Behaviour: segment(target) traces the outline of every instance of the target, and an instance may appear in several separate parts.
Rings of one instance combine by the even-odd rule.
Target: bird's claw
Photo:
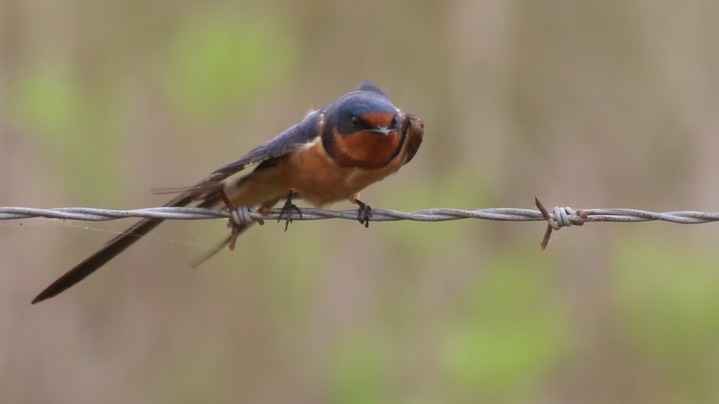
[[[298,195],[294,191],[290,191],[287,196],[285,203],[281,209],[280,214],[278,218],[278,222],[285,218],[285,231],[287,231],[289,224],[293,221],[292,217],[292,213],[297,213],[301,220],[302,218],[302,213],[300,209],[296,205],[292,203],[292,198]]]
[[[372,216],[372,208],[367,204],[358,200],[354,201],[359,205],[358,212],[358,221],[363,224],[365,228],[368,228],[370,220]]]

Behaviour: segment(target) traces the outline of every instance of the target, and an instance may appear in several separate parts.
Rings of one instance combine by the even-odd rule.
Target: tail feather
[[[161,223],[164,220],[158,219],[144,219],[136,224],[132,227],[109,242],[102,248],[63,275],[45,289],[32,300],[32,305],[47,299],[53,297],[80,282],[127,248]]]
[[[196,268],[198,267],[211,258],[223,249],[229,245],[231,240],[233,236],[229,234],[224,240],[219,243],[213,248],[203,254],[191,262],[191,268]],[[253,225],[253,223],[249,223],[247,224],[241,225],[238,231],[235,235],[236,237],[244,233],[247,229]]]
[[[73,286],[87,277],[130,246],[163,222],[163,219],[143,219],[110,241],[98,251],[71,269],[51,284],[32,300],[32,305],[47,299],[55,296]],[[186,206],[194,199],[192,195],[183,194],[168,202],[165,206]]]

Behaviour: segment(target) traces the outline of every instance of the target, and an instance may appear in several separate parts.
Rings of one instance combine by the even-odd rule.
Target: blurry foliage
[[[14,95],[12,109],[18,122],[28,129],[28,133],[36,135],[45,141],[51,142],[54,148],[64,148],[67,141],[73,141],[73,135],[86,132],[89,124],[88,116],[94,105],[88,96],[80,86],[80,81],[71,68],[56,58],[31,64],[28,70],[23,71],[16,79],[13,91]]]
[[[289,74],[296,63],[296,46],[278,21],[268,16],[259,14],[244,14],[224,8],[213,8],[205,11],[200,11],[184,24],[174,37],[166,81],[167,91],[170,96],[170,104],[175,105],[179,112],[178,116],[194,121],[201,119],[212,121],[224,118],[246,109],[263,93],[281,85],[289,79]]]
[[[196,13],[170,35],[169,53],[165,58],[164,69],[150,74],[163,76],[168,105],[177,109],[174,117],[194,124],[219,122],[250,108],[262,94],[285,83],[296,60],[296,46],[277,20],[258,12],[241,14],[225,8],[211,8]],[[123,155],[123,142],[129,138],[127,123],[133,120],[127,116],[142,108],[141,104],[128,107],[122,104],[122,93],[117,82],[99,83],[80,76],[67,57],[43,50],[11,81],[9,103],[10,119],[32,136],[45,143],[50,157],[73,181],[68,190],[80,200],[93,194],[95,200],[116,200],[120,189],[106,186],[97,198],[96,185],[116,182],[121,179],[117,172],[123,168],[111,161],[128,161]],[[122,64],[134,62],[130,54],[119,59],[112,73],[121,76],[137,69],[123,69]],[[109,57],[99,53],[98,66],[105,66]]]
[[[670,376],[670,380],[689,395],[698,394],[703,401],[716,396],[719,390],[713,382],[719,369],[719,295],[716,290],[719,283],[719,272],[717,266],[719,255],[716,251],[700,250],[678,240],[668,242],[649,236],[643,231],[644,237],[627,238],[616,248],[614,271],[617,312],[635,349],[644,354],[651,363]]]
[[[321,280],[332,267],[323,251],[331,244],[321,227],[313,226],[308,222],[291,223],[288,232],[284,232],[284,223],[269,221],[263,227],[253,230],[264,234],[255,234],[262,247],[262,257],[252,260],[252,268],[248,268],[244,264],[240,270],[245,271],[249,270],[262,273],[256,280],[256,284],[268,298],[267,303],[271,308],[272,318],[267,319],[289,333],[299,325],[293,322],[303,320],[303,313],[307,313],[313,302],[312,297],[320,293]],[[243,250],[239,254],[259,253],[261,251],[256,248],[249,251],[246,245],[241,245],[237,248]],[[237,256],[232,254],[226,258],[237,266]]]
[[[331,368],[330,377],[331,389],[330,396],[333,402],[355,404],[378,402],[391,402],[392,389],[393,381],[391,377],[394,368],[393,363],[393,352],[399,347],[392,347],[385,334],[381,333],[379,328],[374,328],[357,329],[352,333],[337,340],[330,353],[330,360]]]
[[[442,346],[442,359],[451,390],[463,398],[482,397],[489,399],[512,398],[522,403],[539,386],[568,352],[572,342],[569,338],[568,321],[559,301],[555,297],[551,267],[528,259],[528,255],[515,250],[506,250],[497,256],[472,283],[465,285],[460,304],[451,322],[447,324],[445,341]]]
[[[94,91],[83,84],[76,72],[60,57],[46,56],[30,65],[16,77],[10,89],[11,93],[9,109],[11,119],[20,127],[26,128],[25,133],[46,145],[47,159],[66,171],[66,177],[74,180],[68,184],[69,191],[79,199],[97,192],[91,184],[110,183],[119,168],[106,163],[108,154],[113,154],[116,149],[119,118],[113,114],[113,103],[106,100],[101,96],[101,91]],[[87,147],[90,143],[95,148],[93,152],[87,152]],[[115,187],[111,187],[105,195],[110,197]]]
[[[218,368],[216,358],[204,352],[195,352],[191,355],[183,357],[181,362],[167,368],[163,380],[159,379],[155,381],[160,387],[164,387],[164,393],[162,388],[157,390],[164,396],[159,402],[185,403],[189,404],[201,402],[221,402],[224,395],[222,388],[223,384],[231,382],[223,370]]]

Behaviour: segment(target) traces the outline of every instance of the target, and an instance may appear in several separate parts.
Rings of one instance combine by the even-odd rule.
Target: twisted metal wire
[[[371,209],[371,217],[366,220],[377,222],[407,220],[411,221],[432,222],[466,219],[474,219],[498,221],[546,221],[547,225],[545,233],[540,245],[542,249],[546,249],[553,231],[573,225],[582,225],[588,222],[636,222],[659,221],[682,224],[698,224],[719,221],[719,212],[681,211],[659,212],[635,209],[609,208],[575,210],[569,207],[555,207],[550,211],[535,197],[536,210],[517,208],[491,208],[475,210],[466,210],[447,208],[435,208],[409,212],[405,212],[388,209]],[[276,209],[264,213],[241,206],[235,211],[216,209],[189,207],[159,207],[129,210],[113,210],[81,207],[45,209],[21,207],[0,207],[0,220],[15,220],[35,218],[49,218],[69,220],[96,221],[106,221],[127,218],[144,218],[174,220],[195,220],[227,218],[239,224],[255,221],[262,224],[264,219],[273,220],[284,220],[288,223],[297,220],[313,220],[336,219],[359,220],[358,210],[339,211],[313,208],[291,209],[287,211]]]
[[[635,209],[608,208],[575,210],[567,207],[555,207],[545,215],[541,209],[503,208],[492,208],[473,210],[467,210],[448,208],[435,208],[409,212],[386,209],[373,208],[370,220],[374,222],[407,220],[411,221],[432,222],[467,219],[474,219],[498,221],[549,221],[553,228],[557,229],[571,225],[581,225],[588,222],[633,222],[662,221],[683,224],[698,224],[719,221],[719,212],[683,211],[659,212]],[[128,218],[148,218],[174,220],[194,220],[232,218],[233,214],[226,210],[188,207],[160,207],[126,210],[118,210],[78,207],[44,209],[23,207],[0,207],[0,220],[15,220],[35,218],[48,218],[87,221],[107,221]],[[250,219],[255,221],[276,219],[309,220],[340,219],[358,220],[357,210],[347,210],[341,211],[311,208],[301,208],[301,214],[294,211],[282,213],[280,209],[273,209],[268,215],[252,210],[239,213],[246,216],[244,220]]]

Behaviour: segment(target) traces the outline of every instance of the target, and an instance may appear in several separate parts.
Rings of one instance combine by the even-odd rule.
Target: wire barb
[[[248,207],[243,206],[239,206],[231,212],[232,216],[232,220],[239,225],[248,225],[255,220],[250,216],[250,211]]]
[[[580,210],[576,211],[569,207],[561,207],[555,206],[553,209],[553,215],[550,214],[539,199],[535,196],[535,204],[548,224],[544,236],[540,245],[543,251],[547,247],[553,230],[559,230],[563,227],[568,227],[574,225],[580,226],[584,224],[588,216],[584,210]]]
[[[719,212],[685,211],[659,212],[634,209],[574,209],[567,207],[555,207],[550,211],[535,197],[537,209],[505,208],[491,208],[475,210],[466,210],[447,208],[433,208],[410,212],[372,208],[372,216],[367,220],[375,222],[406,220],[410,221],[433,222],[468,219],[500,221],[547,221],[547,229],[541,244],[542,249],[546,248],[553,231],[573,225],[580,226],[587,222],[636,222],[659,221],[682,224],[699,224],[719,221]],[[128,210],[114,210],[78,207],[45,209],[22,207],[0,207],[0,220],[18,220],[36,218],[46,218],[87,221],[107,221],[128,218],[146,218],[172,220],[230,219],[234,222],[246,224],[268,220],[286,219],[295,220],[317,220],[334,219],[357,220],[357,210],[348,210],[340,211],[312,208],[301,208],[301,213],[296,211],[284,212],[280,209],[273,209],[268,212],[263,212],[241,207],[231,212],[227,210],[191,207],[158,207]]]

